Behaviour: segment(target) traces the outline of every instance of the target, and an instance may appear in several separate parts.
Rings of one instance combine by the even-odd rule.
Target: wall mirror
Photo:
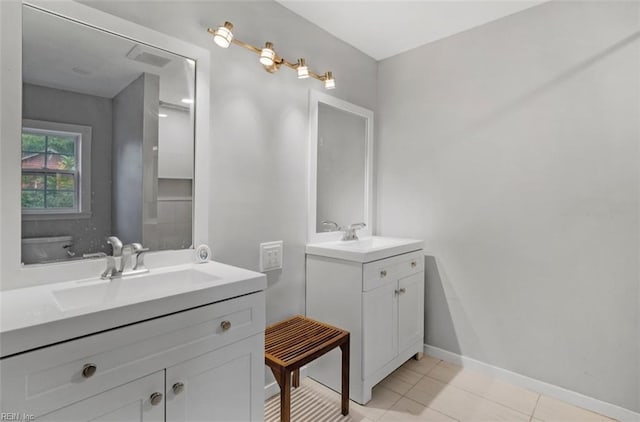
[[[366,227],[358,232],[359,236],[366,236],[371,234],[372,211],[373,115],[372,111],[319,92],[310,91],[310,124],[309,231],[309,241],[337,240],[341,235],[337,227],[329,222],[333,222],[342,227],[355,223],[365,222]]]
[[[112,253],[105,236],[116,235],[126,243],[139,242],[151,249],[148,260],[165,263],[192,256],[187,248],[208,242],[209,196],[206,181],[209,177],[210,52],[206,49],[74,1],[25,0],[0,3],[0,91],[0,187],[0,289],[4,290],[73,279],[94,278],[105,269],[103,254]]]
[[[192,200],[194,169],[194,118],[195,62],[196,61],[25,5],[22,11],[22,91],[21,188],[22,229],[21,250],[22,262],[28,264],[97,257],[111,252],[105,238],[115,234],[125,243],[139,242],[152,250],[180,249],[192,247]]]

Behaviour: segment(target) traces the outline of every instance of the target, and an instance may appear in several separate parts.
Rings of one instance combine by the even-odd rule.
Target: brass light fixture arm
[[[290,62],[276,54],[273,60],[273,64],[269,66],[262,65],[268,73],[273,73],[279,69],[283,65],[293,70],[297,70],[300,65],[300,62]],[[260,56],[262,52],[262,49],[240,40],[235,37],[233,37],[230,42],[246,49]],[[330,72],[328,72],[322,75],[315,73],[308,69],[308,76],[320,81],[326,81]],[[212,35],[216,35],[216,29],[208,27],[207,32]]]

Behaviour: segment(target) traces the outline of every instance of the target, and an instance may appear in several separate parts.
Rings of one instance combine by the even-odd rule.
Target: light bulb
[[[194,100],[189,98],[185,98],[181,99],[181,102],[187,104],[193,104],[194,102]]]
[[[298,61],[297,70],[297,75],[299,79],[304,79],[309,77],[309,71],[304,58],[300,58]]]
[[[324,79],[325,89],[334,89],[335,87],[335,80],[333,77],[332,72],[327,72]]]
[[[214,34],[214,42],[219,46],[223,48],[228,48],[233,38],[233,32],[232,34],[233,25],[229,22],[225,22],[225,24],[217,29]]]
[[[272,66],[274,64],[275,52],[273,49],[273,45],[271,42],[267,42],[266,41],[265,46],[261,51],[260,58],[260,63],[268,67],[268,66]]]

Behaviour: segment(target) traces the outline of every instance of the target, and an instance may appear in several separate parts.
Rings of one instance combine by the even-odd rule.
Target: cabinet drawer
[[[264,331],[265,323],[264,292],[260,292],[100,333],[4,359],[0,363],[2,395],[0,406],[2,412],[24,412],[39,415],[101,392],[198,355]]]
[[[422,251],[417,251],[363,264],[363,291],[369,291],[379,287],[387,283],[396,281],[401,278],[424,271],[424,259]]]

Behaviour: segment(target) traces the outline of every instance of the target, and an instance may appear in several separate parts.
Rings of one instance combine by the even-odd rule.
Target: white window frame
[[[76,208],[72,209],[61,209],[49,208],[27,209],[22,208],[22,219],[26,221],[87,218],[91,218],[91,148],[92,128],[88,126],[39,120],[23,119],[22,124],[23,131],[31,131],[35,133],[70,135],[77,137],[76,150],[76,196],[75,200]]]

